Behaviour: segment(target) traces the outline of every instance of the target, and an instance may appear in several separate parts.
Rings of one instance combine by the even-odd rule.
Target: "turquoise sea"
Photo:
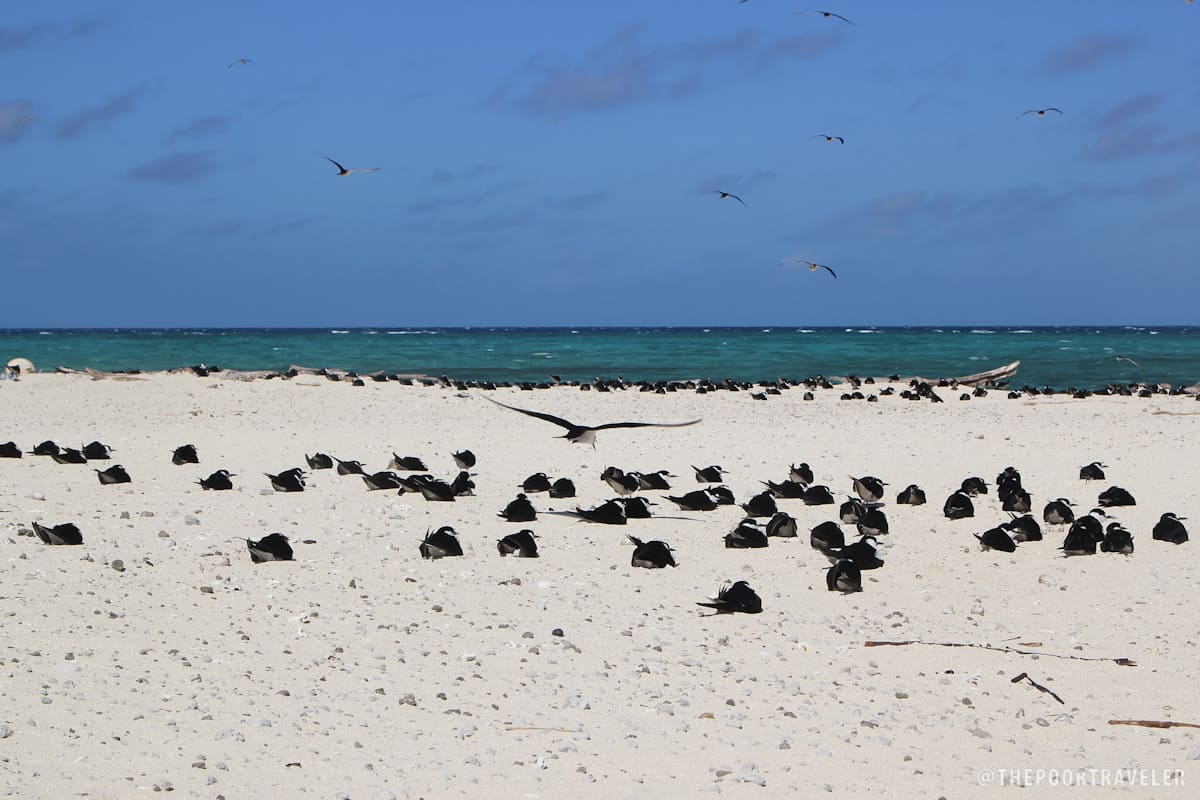
[[[824,375],[883,375],[961,376],[1021,360],[1014,385],[1095,388],[1111,383],[1147,382],[1189,385],[1200,381],[1200,327],[1114,327],[965,328],[961,327],[849,328],[461,328],[227,329],[89,329],[0,330],[0,358],[27,357],[43,371],[57,367],[153,371],[202,363],[240,370],[286,370],[290,365],[450,376],[464,380],[543,381],[553,374],[566,380],[622,377],[631,380],[700,378],[756,380]],[[1116,354],[1132,358],[1138,365],[1116,360]]]

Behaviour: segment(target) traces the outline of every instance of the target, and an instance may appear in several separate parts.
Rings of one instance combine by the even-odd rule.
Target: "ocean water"
[[[1107,384],[1143,381],[1187,385],[1200,381],[1200,327],[1123,327],[953,328],[477,328],[0,330],[0,358],[29,357],[42,371],[57,367],[154,371],[202,363],[243,370],[283,370],[292,365],[346,369],[365,373],[378,370],[496,381],[543,381],[553,374],[566,380],[621,376],[632,381],[707,377],[755,381],[783,377],[899,374],[944,377],[966,375],[1021,360],[1014,384],[1096,388]],[[1137,366],[1114,359],[1119,354],[1136,360]]]

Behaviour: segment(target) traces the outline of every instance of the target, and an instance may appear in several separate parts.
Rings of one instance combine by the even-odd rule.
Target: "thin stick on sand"
[[[968,647],[1015,654],[1040,656],[1071,660],[1111,662],[1121,666],[1137,666],[1136,661],[1126,658],[1091,657],[1039,652],[1019,649],[1011,647],[1000,647],[986,644],[974,643],[932,642],[910,640],[906,641],[864,641],[864,647],[891,646],[902,646],[915,645],[949,647]]]
[[[1065,704],[1061,697],[1053,691],[1030,678],[1027,673],[1023,672],[1011,679],[1012,684],[1024,680],[1041,692],[1048,694],[1061,704]]]
[[[1166,721],[1142,720],[1109,720],[1107,724],[1114,725],[1121,725],[1163,729],[1179,727],[1194,728],[1200,729],[1200,724]]]

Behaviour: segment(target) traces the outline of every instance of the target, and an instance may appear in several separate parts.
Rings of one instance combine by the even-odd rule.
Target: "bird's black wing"
[[[729,196],[736,200],[744,205],[746,205],[743,199],[738,196],[733,194],[729,194]]]
[[[346,169],[343,165],[338,162],[327,156],[322,155],[322,157],[334,164],[341,171],[346,171]]]
[[[1054,107],[1049,107],[1043,110],[1044,111],[1053,111],[1058,113],[1063,114],[1062,110],[1058,108]]]
[[[559,417],[546,413],[519,408],[507,405],[485,397],[488,401],[505,408],[552,423],[569,430],[578,427],[572,423]]]
[[[842,15],[830,12],[826,12],[827,15],[835,17],[849,24],[854,25],[855,23],[846,18]]]
[[[636,422],[627,422],[609,423],[596,426],[591,426],[593,430],[599,430],[617,428],[648,427],[680,427],[689,426],[701,422],[701,418],[691,421],[679,423],[658,423]]]
[[[817,265],[830,272],[830,273],[836,280],[837,276],[835,271],[830,267],[826,265]]]

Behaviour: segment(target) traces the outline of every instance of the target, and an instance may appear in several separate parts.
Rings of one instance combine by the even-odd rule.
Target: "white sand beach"
[[[1200,730],[1110,726],[1118,718],[1200,723],[1200,691],[1194,678],[1200,615],[1194,606],[1198,542],[1178,546],[1151,540],[1150,529],[1164,511],[1200,520],[1192,448],[1200,431],[1200,403],[1189,397],[1006,398],[1002,391],[975,400],[841,402],[835,389],[804,403],[798,388],[757,403],[748,394],[471,390],[331,382],[316,376],[246,382],[180,374],[97,380],[81,375],[34,374],[0,385],[1,437],[29,450],[44,439],[76,447],[96,439],[114,447],[112,462],[62,466],[43,456],[0,461],[0,785],[11,798],[138,798],[164,791],[195,798],[571,798],[982,797],[1099,796],[1099,790],[1001,786],[1004,770],[1146,770],[1122,796],[1191,798],[1200,788]],[[800,535],[757,550],[726,550],[721,539],[744,517],[739,507],[687,514],[650,491],[655,517],[618,528],[548,512],[591,507],[615,495],[598,477],[605,467],[674,473],[672,495],[698,488],[690,466],[721,465],[740,503],[803,460],[844,501],[852,475],[874,474],[888,482],[886,566],[864,574],[864,592],[846,595],[825,590],[826,559],[808,544],[808,529],[837,515],[837,507],[777,501],[799,520]],[[973,536],[1007,519],[994,493],[994,478],[1008,464],[1020,469],[1038,517],[1046,500],[1067,496],[1085,513],[1110,484],[1128,488],[1139,504],[1112,512],[1135,536],[1135,554],[1061,557],[1062,529],[1008,554],[981,550]],[[274,493],[263,473],[305,466],[304,454],[321,451],[383,471],[393,452],[422,457],[435,476],[453,478],[452,451],[475,452],[475,496],[444,504],[367,488],[359,478],[314,470],[303,493]],[[594,448],[558,440],[561,429],[484,402],[483,396],[584,422],[704,420],[694,427],[602,430]],[[532,495],[538,521],[518,526],[497,517],[527,475],[538,471],[576,481],[575,501]],[[697,605],[728,580],[747,580],[763,598],[763,613],[715,615]],[[662,570],[632,569],[626,534],[671,543],[680,566]],[[973,474],[990,483],[971,520],[942,517],[944,498]],[[252,564],[243,541],[276,531],[290,537],[296,561]],[[466,556],[426,562],[417,552],[427,528],[456,528]],[[84,545],[52,547],[21,533],[33,523],[77,523]],[[500,558],[496,539],[527,526],[539,536],[540,559]],[[987,644],[1036,654],[919,645],[865,647],[875,640]],[[222,467],[236,474],[234,491],[206,492],[195,482]],[[124,464],[133,482],[102,487],[92,468]],[[894,494],[910,482],[927,490],[927,506],[897,506]],[[1106,482],[1079,481],[1079,466],[1098,459],[1108,465]],[[173,448],[196,444],[200,465],[173,466]],[[1064,699],[1010,680],[1023,672]],[[1171,770],[1183,770],[1183,786],[1154,786]]]

